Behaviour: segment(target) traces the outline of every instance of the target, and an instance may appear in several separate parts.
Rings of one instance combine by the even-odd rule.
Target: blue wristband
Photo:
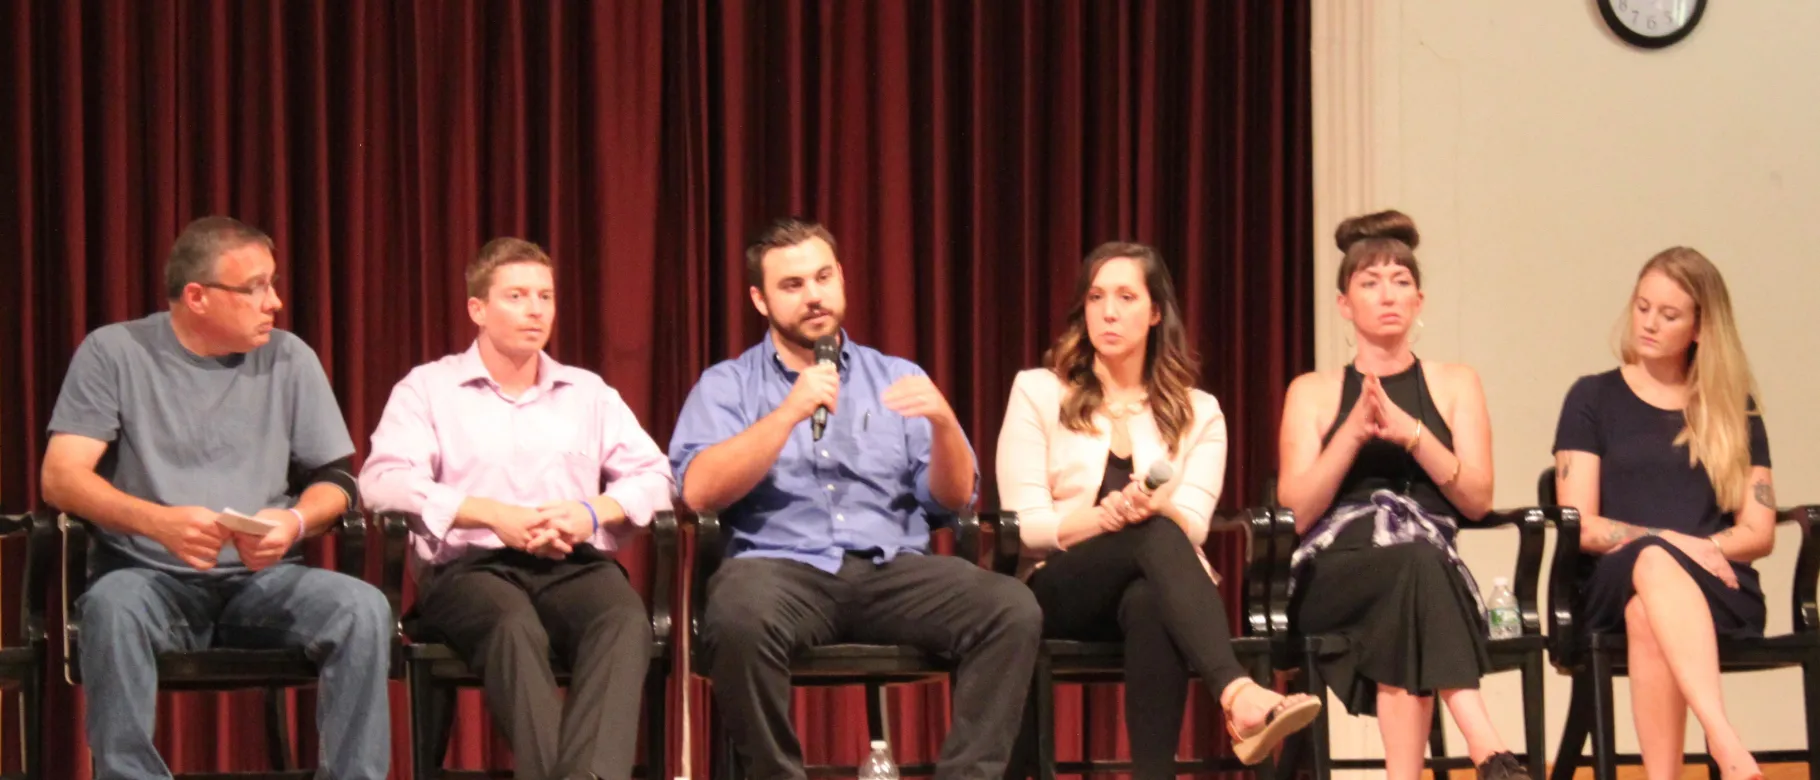
[[[587,510],[593,520],[593,530],[590,536],[598,534],[600,524],[598,515],[589,502],[585,500],[579,501]]]

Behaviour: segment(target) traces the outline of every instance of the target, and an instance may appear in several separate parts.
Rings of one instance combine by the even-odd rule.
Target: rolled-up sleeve
[[[359,474],[359,486],[366,508],[376,512],[403,512],[413,514],[420,518],[415,531],[440,541],[449,533],[457,510],[466,497],[461,490],[437,482],[439,450],[427,400],[414,372],[396,385],[371,440],[371,450]]]
[[[1045,554],[1059,549],[1059,515],[1055,508],[1047,474],[1047,436],[1043,420],[1025,379],[1022,374],[1014,384],[1001,428],[996,453],[996,472],[1002,509],[1017,513],[1022,543],[1032,552]]]
[[[751,424],[743,410],[742,397],[743,379],[736,365],[730,362],[716,365],[704,373],[686,400],[676,423],[668,453],[676,487],[680,490],[685,484],[687,469],[701,452],[740,433]]]
[[[604,495],[614,500],[625,512],[629,523],[639,527],[649,526],[656,512],[671,508],[674,489],[674,478],[664,453],[640,424],[635,415],[616,392],[607,389],[600,402],[604,430],[601,464],[608,481]]]
[[[1215,400],[1209,399],[1204,410],[1197,410],[1197,414],[1208,414],[1209,418],[1194,441],[1190,445],[1184,462],[1182,482],[1178,487],[1172,500],[1187,535],[1197,547],[1205,542],[1210,526],[1211,519],[1223,489],[1227,455],[1227,433],[1223,413]]]
[[[905,444],[911,459],[913,491],[916,499],[926,512],[936,515],[952,514],[978,505],[979,496],[979,465],[970,441],[963,428],[961,432],[962,438],[968,442],[969,466],[972,471],[972,489],[966,504],[949,508],[934,497],[930,482],[933,450],[933,425],[927,418],[913,418],[905,421]],[[906,361],[902,362],[909,369],[893,377],[893,382],[908,376],[927,376],[922,368]]]

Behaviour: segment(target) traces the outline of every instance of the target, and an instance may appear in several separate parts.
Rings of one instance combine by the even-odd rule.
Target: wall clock
[[[1606,24],[1619,38],[1632,45],[1644,48],[1663,48],[1684,39],[1701,20],[1707,0],[1597,0],[1597,5]]]

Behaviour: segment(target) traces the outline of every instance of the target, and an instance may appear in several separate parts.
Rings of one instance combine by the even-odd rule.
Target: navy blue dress
[[[1657,408],[1637,396],[1618,370],[1580,378],[1568,392],[1557,429],[1553,450],[1586,452],[1600,456],[1600,516],[1642,527],[1669,530],[1704,538],[1733,527],[1733,515],[1719,509],[1715,493],[1704,467],[1690,466],[1687,447],[1673,443],[1686,424],[1682,411]],[[1632,572],[1639,552],[1653,545],[1664,548],[1686,569],[1704,593],[1718,636],[1738,638],[1762,637],[1765,624],[1765,607],[1757,572],[1748,564],[1731,562],[1740,587],[1734,590],[1667,541],[1657,537],[1638,537],[1611,554],[1581,556],[1579,616],[1590,631],[1616,631],[1625,628],[1625,608],[1633,595]],[[1749,416],[1750,461],[1753,466],[1770,467],[1769,445],[1761,416]]]

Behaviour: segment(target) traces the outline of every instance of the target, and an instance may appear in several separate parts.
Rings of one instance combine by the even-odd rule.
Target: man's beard
[[[787,326],[775,319],[770,319],[770,325],[772,330],[779,334],[785,341],[806,350],[813,350],[818,337],[812,337],[803,332],[800,321],[796,326]],[[838,335],[843,322],[841,316],[830,310],[823,309],[812,313],[804,318],[812,317],[816,313],[827,313],[834,321],[834,327],[829,335]]]

